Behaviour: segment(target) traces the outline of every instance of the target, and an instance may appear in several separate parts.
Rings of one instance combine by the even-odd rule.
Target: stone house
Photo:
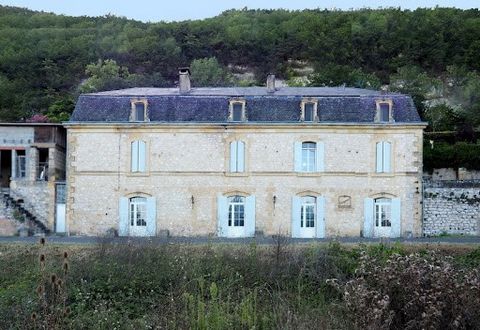
[[[0,123],[0,182],[2,207],[0,211],[0,222],[11,220],[13,209],[17,212],[17,216],[29,221],[37,232],[65,232],[65,170],[66,148],[66,130],[61,124],[36,123]]]
[[[280,234],[296,237],[320,237],[353,236],[380,237],[420,236],[422,228],[422,137],[425,123],[421,121],[410,96],[351,88],[275,88],[274,76],[269,76],[266,87],[230,88],[190,88],[189,70],[181,70],[179,88],[135,88],[81,95],[67,128],[67,233],[83,235],[102,235],[114,231],[123,236],[153,236],[160,235],[245,237]]]

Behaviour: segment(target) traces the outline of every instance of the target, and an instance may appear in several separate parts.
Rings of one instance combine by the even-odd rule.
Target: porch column
[[[17,153],[15,149],[12,149],[11,152],[11,177],[12,179],[16,178],[16,161]]]
[[[35,147],[31,147],[26,150],[26,178],[30,181],[36,181],[37,177],[37,170],[39,163],[39,152],[37,148]]]
[[[48,181],[50,181],[55,182],[57,178],[56,177],[56,156],[57,158],[55,147],[52,147],[48,149]]]

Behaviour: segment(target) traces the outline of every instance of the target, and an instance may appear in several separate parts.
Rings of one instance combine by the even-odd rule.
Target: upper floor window
[[[245,143],[241,141],[232,141],[230,144],[230,172],[244,172],[245,168]]]
[[[383,101],[384,100],[380,101],[377,100],[376,105],[377,108],[376,119],[377,122],[388,122],[393,121],[392,106],[392,102],[391,100]]]
[[[146,144],[144,141],[139,140],[131,142],[131,171],[134,172],[145,172],[146,168]]]
[[[387,173],[391,171],[391,143],[386,141],[376,142],[376,172],[379,173]]]
[[[314,142],[303,142],[302,145],[302,172],[314,172],[316,167],[316,143]]]
[[[26,176],[26,154],[25,150],[16,150],[15,153],[15,173],[14,177],[17,178],[25,178]]]
[[[131,121],[135,121],[140,122],[148,121],[147,108],[147,104],[146,100],[133,100],[132,102],[131,117],[130,115]]]
[[[317,102],[315,101],[302,101],[301,106],[301,120],[305,122],[313,122],[317,121]]]
[[[306,141],[304,142],[295,142],[294,149],[295,157],[294,162],[295,172],[320,172],[324,171],[324,143],[321,141],[316,142],[310,141]]]
[[[245,109],[245,101],[241,100],[239,101],[231,101],[230,104],[230,111],[229,120],[235,122],[241,122],[246,120]]]

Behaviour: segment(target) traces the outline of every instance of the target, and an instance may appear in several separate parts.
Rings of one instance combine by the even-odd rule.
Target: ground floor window
[[[391,206],[392,202],[391,199],[385,198],[378,198],[374,200],[375,204],[375,227],[391,227]]]
[[[146,220],[147,199],[143,197],[132,197],[134,198],[130,198],[129,205],[130,214],[129,212],[130,225],[133,226],[145,226],[147,225]]]
[[[312,196],[305,196],[307,197],[302,197],[301,212],[300,217],[300,227],[303,228],[314,228],[315,226],[315,217],[316,211],[315,213],[316,205],[316,198]]]
[[[229,227],[233,226],[234,227],[242,227],[244,226],[245,216],[245,198],[241,196],[232,196],[228,198],[229,203],[228,224]]]

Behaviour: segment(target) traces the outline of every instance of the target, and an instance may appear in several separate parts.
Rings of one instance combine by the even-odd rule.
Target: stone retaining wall
[[[428,236],[444,234],[480,235],[480,180],[472,180],[468,181],[424,181],[424,210],[423,235]]]

